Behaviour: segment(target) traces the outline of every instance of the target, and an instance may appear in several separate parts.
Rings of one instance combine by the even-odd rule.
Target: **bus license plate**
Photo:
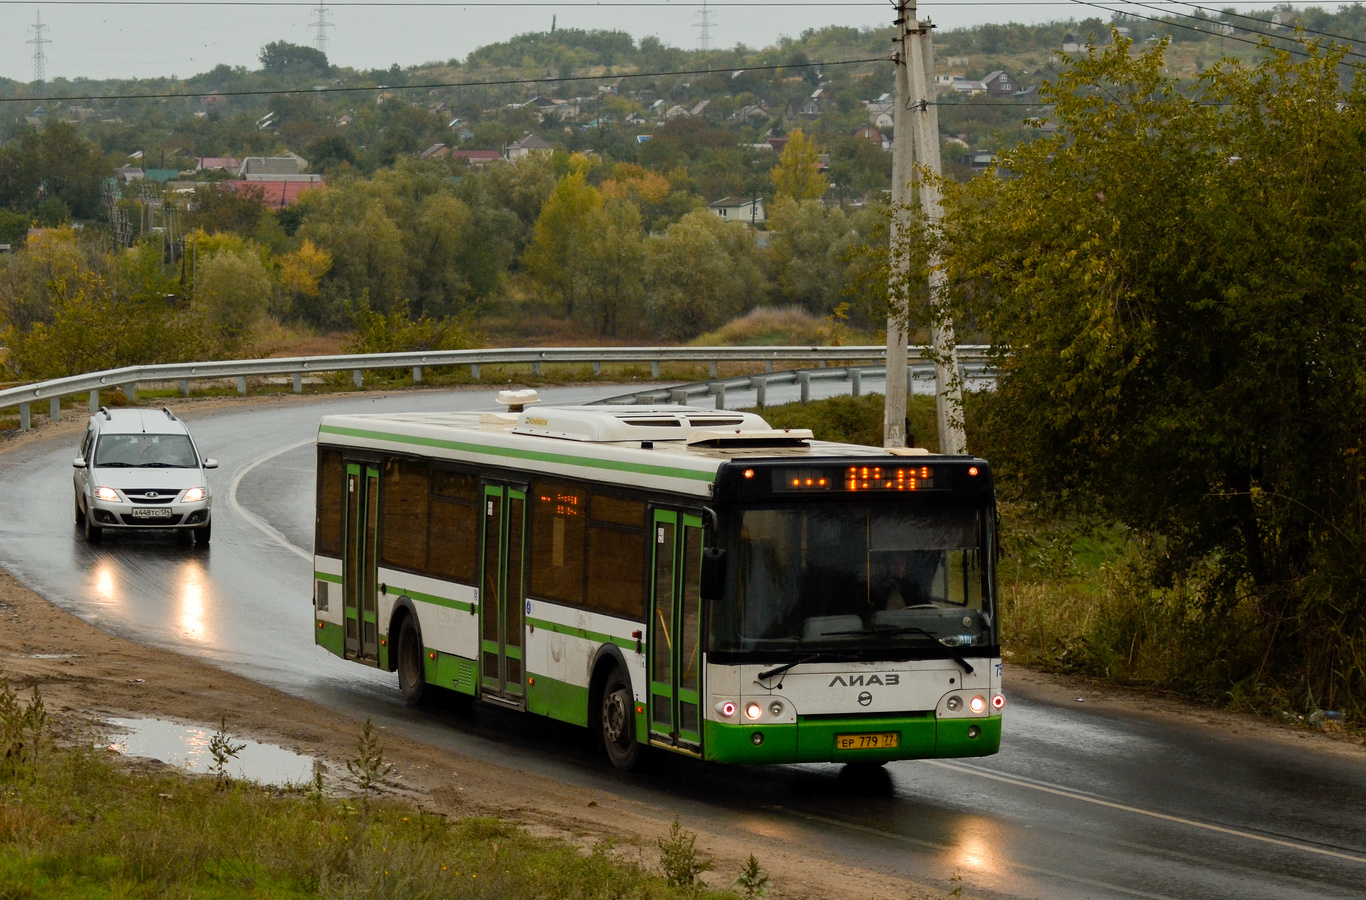
[[[172,510],[168,508],[134,508],[131,515],[135,518],[171,518],[172,514]]]
[[[842,750],[887,749],[899,747],[899,733],[892,733],[852,734],[836,735],[836,749]]]

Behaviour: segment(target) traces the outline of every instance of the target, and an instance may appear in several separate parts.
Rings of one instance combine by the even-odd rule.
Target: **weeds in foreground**
[[[372,795],[387,783],[387,778],[393,769],[392,765],[386,763],[371,721],[367,719],[363,726],[357,745],[357,755],[346,763],[353,781],[360,788],[367,803]]]
[[[770,878],[767,872],[761,868],[757,858],[751,853],[741,874],[733,884],[743,890],[746,897],[760,897],[766,895],[771,884]]]
[[[246,747],[246,743],[233,743],[226,729],[226,716],[221,717],[220,728],[210,739],[209,748],[213,761],[212,770],[220,790],[226,788],[232,782],[227,770],[227,765],[232,760]]]
[[[23,703],[15,693],[6,678],[0,674],[0,780],[14,779],[25,773],[32,773],[40,764],[48,717],[40,692],[35,685],[28,703]]]
[[[714,861],[698,852],[696,848],[696,835],[681,828],[677,816],[672,824],[667,838],[661,837],[656,841],[660,851],[660,868],[668,884],[680,888],[690,888],[696,885],[700,875],[714,868]]]

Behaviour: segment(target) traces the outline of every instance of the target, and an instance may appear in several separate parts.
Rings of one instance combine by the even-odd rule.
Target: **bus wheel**
[[[403,623],[400,628],[397,644],[397,666],[400,691],[406,703],[411,706],[416,706],[422,703],[427,692],[422,655],[423,649],[417,625],[413,617],[409,615],[404,617]]]
[[[629,683],[619,668],[614,667],[605,681],[602,694],[601,720],[601,733],[608,757],[616,768],[629,771],[637,762],[640,752],[640,745],[634,740],[634,703]]]

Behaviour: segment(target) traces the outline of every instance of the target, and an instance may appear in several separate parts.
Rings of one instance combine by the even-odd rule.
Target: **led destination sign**
[[[806,492],[927,491],[950,489],[950,484],[936,485],[937,467],[925,465],[909,466],[855,465],[835,468],[786,467],[774,469],[772,485],[775,492]]]

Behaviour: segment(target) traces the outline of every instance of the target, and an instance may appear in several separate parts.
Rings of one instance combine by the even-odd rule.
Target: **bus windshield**
[[[988,556],[992,543],[991,509],[944,504],[907,506],[863,503],[745,510],[738,514],[738,528],[729,544],[729,584],[726,597],[711,606],[709,651],[718,655],[849,653],[866,658],[956,655],[965,647],[993,647],[997,644]]]

